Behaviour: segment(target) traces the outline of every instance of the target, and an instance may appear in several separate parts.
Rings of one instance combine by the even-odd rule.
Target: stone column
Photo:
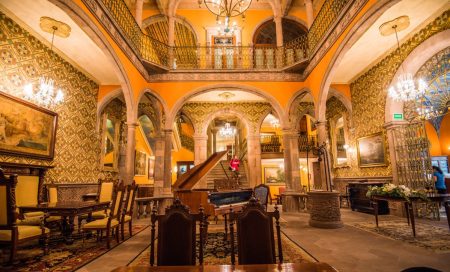
[[[208,137],[205,135],[200,135],[196,134],[193,136],[194,140],[194,164],[197,165],[203,162],[207,159],[207,141]],[[200,180],[195,187],[196,188],[207,188],[206,178],[204,178]]]
[[[125,157],[125,167],[124,184],[131,184],[134,178],[135,156],[135,147],[136,143],[135,134],[136,126],[137,128],[138,124],[133,122],[131,123],[127,123],[127,139]]]
[[[275,24],[276,28],[276,42],[277,48],[275,54],[276,59],[275,61],[276,67],[280,68],[283,67],[283,57],[284,53],[283,42],[283,36],[282,21],[282,17],[277,15],[274,19]]]
[[[313,23],[314,19],[313,1],[311,0],[305,0],[305,6],[306,10],[307,22],[308,29],[310,28]]]
[[[168,35],[169,55],[169,63],[171,63],[173,69],[176,69],[176,60],[174,56],[174,53],[173,48],[175,45],[175,18],[173,15],[169,15],[168,18]]]
[[[319,146],[325,143],[328,143],[327,130],[327,122],[322,120],[316,122],[317,134],[318,142]],[[325,160],[320,161],[321,184],[321,188],[322,190],[326,190],[327,186],[326,181]],[[317,180],[314,180],[315,185],[317,186]]]
[[[283,195],[283,211],[288,212],[298,212],[304,208],[300,196],[298,195],[301,191],[299,167],[298,135],[295,130],[283,130],[284,161],[285,169],[286,191]]]
[[[212,136],[212,151],[214,154],[217,150],[216,143],[217,145],[217,132],[218,130],[214,128],[214,129],[211,130]]]
[[[159,196],[163,195],[164,179],[164,174],[165,166],[164,168],[165,143],[165,139],[163,135],[159,135],[159,136],[155,138],[155,160],[154,181],[154,196]]]
[[[249,175],[248,179],[250,187],[254,187],[262,183],[261,157],[261,153],[260,134],[256,133],[248,136],[247,142],[248,144],[248,150],[247,154]]]
[[[135,17],[136,21],[140,28],[141,26],[142,28],[142,15],[144,0],[136,0],[136,8]]]
[[[173,131],[169,129],[165,130],[164,131],[164,172],[163,191],[163,195],[172,195],[171,187],[172,185],[172,141]]]

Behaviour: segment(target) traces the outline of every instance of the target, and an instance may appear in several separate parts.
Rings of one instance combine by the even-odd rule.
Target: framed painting
[[[285,178],[284,171],[282,168],[278,167],[264,167],[264,180],[265,184],[270,184],[283,183],[285,182]]]
[[[148,161],[148,177],[149,179],[154,177],[155,158],[153,156],[149,156]]]
[[[138,176],[145,176],[146,174],[146,166],[147,162],[146,153],[141,151],[136,150],[135,155],[135,175]]]
[[[0,91],[0,153],[4,154],[51,160],[54,156],[54,152],[56,136],[57,121],[58,117],[57,113],[51,111],[37,106],[29,102],[14,97]]]
[[[357,139],[357,147],[358,159],[359,167],[371,167],[386,166],[386,156],[384,134],[381,132],[363,137]]]

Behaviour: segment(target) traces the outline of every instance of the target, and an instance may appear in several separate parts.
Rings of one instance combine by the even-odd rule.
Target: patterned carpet
[[[49,254],[43,255],[42,247],[38,245],[36,240],[28,244],[19,245],[16,260],[13,266],[7,267],[2,266],[9,257],[9,248],[0,248],[0,271],[47,271],[59,271],[57,272],[73,271],[85,265],[100,256],[109,251],[106,246],[106,241],[104,238],[101,242],[97,242],[94,235],[91,239],[85,239],[84,245],[81,239],[76,239],[72,245],[67,245],[63,242],[57,242],[49,244]],[[149,225],[133,225],[133,236],[145,229]],[[125,239],[129,239],[128,229],[126,226],[125,231]],[[117,244],[114,238],[111,243],[111,248],[114,248]]]
[[[204,253],[204,265],[210,265],[231,264],[230,249],[229,241],[224,241],[224,232],[208,231],[208,236],[206,246]],[[286,236],[283,233],[281,236],[283,255],[285,263],[304,263],[317,262],[314,258],[293,242]],[[132,267],[139,266],[150,266],[150,247],[148,247],[133,261],[128,265]],[[237,262],[237,255],[236,260]]]
[[[431,250],[439,253],[450,252],[450,233],[449,229],[416,222],[416,237],[413,237],[412,228],[403,220],[392,220],[388,221],[383,221],[379,222],[379,228],[376,228],[375,222],[364,222],[352,223],[350,225],[365,231],[367,231],[397,240],[403,241],[413,245]]]

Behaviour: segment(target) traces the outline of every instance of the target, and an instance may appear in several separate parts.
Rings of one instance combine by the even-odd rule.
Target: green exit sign
[[[394,120],[403,120],[403,114],[401,113],[395,113],[393,114]]]

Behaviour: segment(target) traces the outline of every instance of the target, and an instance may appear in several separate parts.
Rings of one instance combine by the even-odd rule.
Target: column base
[[[311,204],[309,225],[313,227],[320,228],[332,229],[339,228],[343,227],[343,222],[341,221],[341,217],[339,205],[339,192],[319,191],[307,192],[309,202]]]

